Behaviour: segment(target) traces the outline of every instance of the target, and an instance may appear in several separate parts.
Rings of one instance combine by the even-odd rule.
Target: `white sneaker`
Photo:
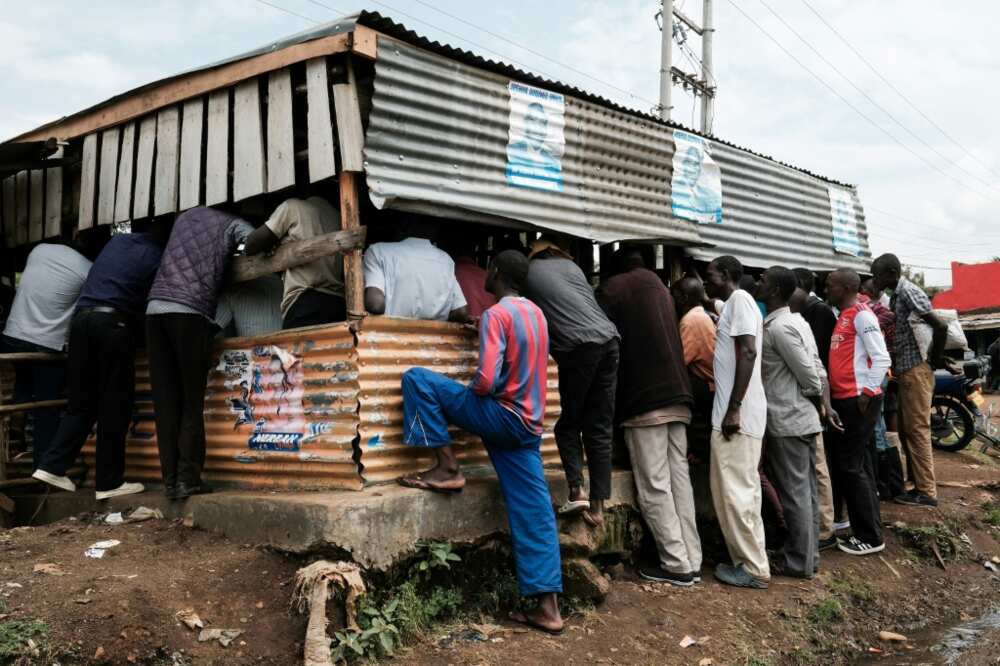
[[[74,492],[76,489],[74,482],[66,476],[58,476],[40,469],[36,469],[32,475],[32,478],[39,480],[50,485],[69,492]]]
[[[101,491],[96,491],[95,496],[97,500],[104,500],[119,496],[141,493],[145,491],[144,485],[140,483],[130,483],[126,482],[117,488],[111,490]]]

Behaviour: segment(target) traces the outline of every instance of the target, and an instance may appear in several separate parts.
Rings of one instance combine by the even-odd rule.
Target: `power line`
[[[970,172],[953,160],[942,153],[900,121],[889,111],[866,92],[807,40],[776,11],[764,0],[760,0],[761,4],[804,44],[811,50],[828,66],[874,106],[880,110],[909,135],[946,162],[951,164],[964,173],[982,183],[987,187],[994,187],[995,185]]]
[[[881,126],[842,95],[829,83],[802,62],[777,39],[760,24],[748,14],[733,0],[728,0],[731,5],[760,31],[780,48],[786,55],[828,89],[846,105],[905,150],[909,152],[942,175],[953,180],[960,185],[985,198],[992,198],[991,196],[973,188],[963,181],[949,174],[902,142],[893,134]]]
[[[823,23],[880,79],[915,111],[952,143],[970,157],[995,175],[1000,175],[989,165],[984,162],[950,135],[946,130],[926,114],[875,67],[871,62],[806,0],[802,0],[803,4]]]
[[[315,24],[320,24],[323,22],[298,13],[278,5],[267,1],[268,0],[255,0],[259,3],[293,16],[309,21]]]

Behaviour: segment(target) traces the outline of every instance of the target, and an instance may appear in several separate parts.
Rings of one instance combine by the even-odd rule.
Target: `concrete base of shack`
[[[33,524],[41,524],[92,511],[120,511],[141,506],[160,509],[168,519],[183,517],[194,527],[222,534],[240,543],[264,546],[292,554],[318,554],[353,560],[364,567],[384,570],[413,553],[419,541],[445,541],[458,544],[474,543],[507,531],[506,518],[496,477],[486,470],[470,471],[469,482],[462,494],[442,495],[390,485],[373,486],[360,491],[305,492],[227,491],[193,497],[184,502],[168,502],[160,490],[100,502],[95,501],[92,489],[73,493],[53,492],[47,495],[21,495],[16,502],[18,523],[24,525],[34,515]],[[612,480],[612,497],[607,507],[636,507],[632,472],[615,470]],[[566,500],[567,488],[562,470],[546,470],[554,507]]]

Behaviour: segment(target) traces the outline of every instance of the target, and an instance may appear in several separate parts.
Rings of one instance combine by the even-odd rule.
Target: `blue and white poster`
[[[562,161],[565,150],[565,99],[561,94],[511,81],[509,87],[510,103],[506,174],[508,185],[553,191],[563,191]]]
[[[852,193],[844,188],[828,186],[831,207],[833,251],[854,256],[861,256],[862,252],[859,234],[859,221],[855,211]]]
[[[672,213],[675,218],[687,219],[699,223],[722,223],[722,194],[721,171],[711,156],[711,146],[708,141],[699,136],[674,130],[675,147],[671,188]]]

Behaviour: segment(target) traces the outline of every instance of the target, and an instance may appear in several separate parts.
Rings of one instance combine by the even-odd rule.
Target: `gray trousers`
[[[815,435],[792,437],[774,437],[769,435],[767,442],[767,474],[774,482],[782,503],[788,534],[787,540],[778,555],[778,560],[787,573],[812,576],[819,564],[819,505],[815,464],[816,460]]]
[[[676,422],[662,425],[625,428],[625,439],[631,459],[640,509],[656,543],[662,568],[673,573],[701,572],[702,552],[696,524],[693,494],[687,458],[687,428],[684,423]]]

